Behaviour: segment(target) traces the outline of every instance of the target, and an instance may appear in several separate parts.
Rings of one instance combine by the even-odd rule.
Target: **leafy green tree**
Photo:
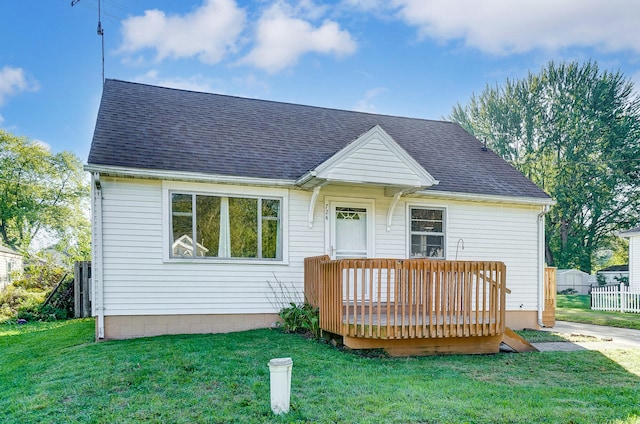
[[[466,106],[454,106],[450,119],[460,124],[478,138],[487,141],[488,146],[550,194],[558,202],[547,216],[546,237],[546,259],[548,264],[564,268],[576,267],[590,273],[595,252],[600,248],[607,247],[614,230],[636,226],[639,216],[640,192],[640,98],[635,94],[632,82],[619,72],[600,71],[595,62],[559,64],[550,62],[546,68],[519,81],[507,80],[503,86],[488,87],[478,96],[473,95]]]
[[[82,168],[81,161],[73,153],[65,152],[53,154],[41,144],[27,138],[15,136],[0,129],[0,239],[5,245],[25,253],[33,253],[35,240],[42,239],[54,242],[56,246],[74,259],[88,259],[90,252],[90,227],[86,213],[88,209],[89,185]]]

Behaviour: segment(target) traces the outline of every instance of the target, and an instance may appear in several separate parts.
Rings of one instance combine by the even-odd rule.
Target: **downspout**
[[[93,315],[97,317],[97,337],[99,340],[104,339],[105,335],[104,314],[104,296],[103,273],[103,256],[102,197],[102,190],[99,172],[94,172],[92,175],[93,224],[92,251],[92,280],[94,299],[94,308]]]
[[[538,303],[537,314],[538,324],[540,328],[544,328],[543,320],[544,302],[544,286],[545,244],[545,216],[549,211],[550,207],[546,204],[537,216],[538,230]]]

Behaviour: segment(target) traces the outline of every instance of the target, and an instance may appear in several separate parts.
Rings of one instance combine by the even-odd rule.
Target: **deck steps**
[[[505,328],[504,334],[503,335],[502,342],[508,346],[514,351],[519,353],[530,352],[537,352],[538,350],[532,345],[519,335],[509,328]]]

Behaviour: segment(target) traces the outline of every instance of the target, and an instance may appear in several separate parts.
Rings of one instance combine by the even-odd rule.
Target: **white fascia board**
[[[84,170],[90,172],[98,172],[102,175],[154,179],[161,179],[190,181],[249,185],[272,186],[291,186],[295,185],[296,180],[280,179],[272,179],[252,177],[246,177],[222,175],[193,172],[162,170],[157,170],[125,167],[88,164],[84,166]]]
[[[331,169],[339,164],[360,148],[371,141],[375,136],[392,152],[408,166],[423,182],[422,187],[437,185],[439,182],[427,171],[407,152],[379,125],[374,126],[324,162],[308,173],[319,178],[326,179],[326,175]]]
[[[482,202],[532,205],[551,206],[556,204],[556,201],[550,198],[523,197],[477,194],[454,192],[448,192],[428,189],[415,192],[416,195],[424,196],[436,198]]]

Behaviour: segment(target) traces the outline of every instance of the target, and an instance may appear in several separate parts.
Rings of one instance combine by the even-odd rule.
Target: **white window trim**
[[[443,210],[443,220],[444,238],[443,242],[444,254],[443,258],[432,258],[439,260],[448,260],[449,254],[449,245],[448,241],[449,237],[449,213],[448,206],[443,204],[421,203],[412,202],[410,203],[406,203],[406,209],[405,213],[406,219],[406,258],[411,258],[411,208]]]
[[[365,207],[370,213],[370,218],[368,221],[367,235],[369,235],[367,242],[368,257],[375,258],[375,240],[376,220],[375,199],[367,198],[335,197],[333,196],[327,196],[324,198],[325,214],[325,253],[333,258],[331,246],[332,238],[332,217],[330,216],[332,212],[331,206],[342,207]]]
[[[162,181],[162,259],[164,263],[213,264],[289,265],[289,190],[285,189],[244,186],[235,186],[189,182]],[[181,258],[171,257],[169,248],[171,237],[170,231],[171,221],[171,205],[170,192],[179,192],[187,194],[194,194],[215,196],[238,197],[273,198],[281,199],[281,219],[282,253],[280,259],[219,258]]]

